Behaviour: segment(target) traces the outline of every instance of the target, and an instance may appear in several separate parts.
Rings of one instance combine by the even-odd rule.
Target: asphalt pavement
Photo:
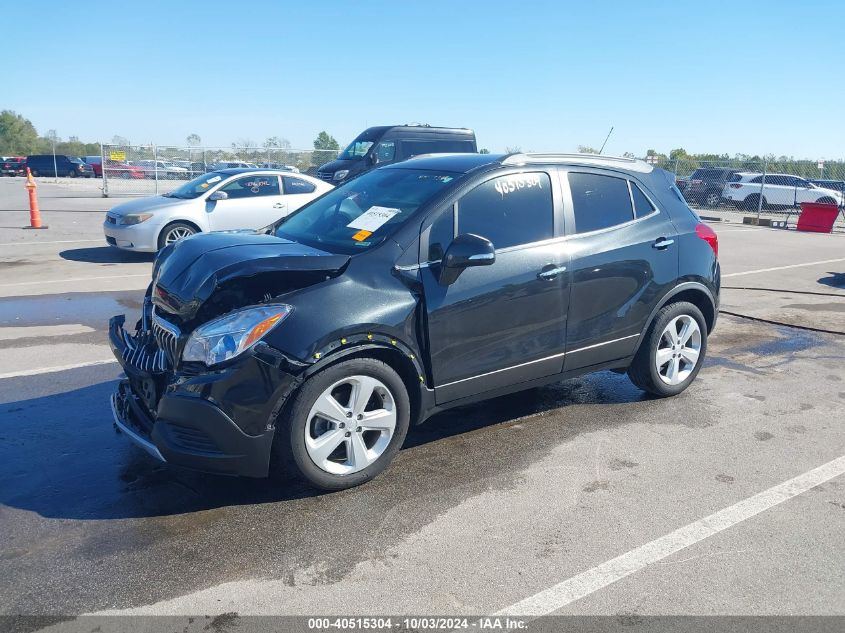
[[[666,400],[649,399],[622,375],[605,372],[443,413],[410,432],[404,449],[386,472],[367,486],[324,495],[295,482],[238,480],[181,471],[158,464],[112,430],[108,399],[120,372],[106,345],[106,319],[116,313],[136,314],[151,269],[151,257],[119,253],[103,244],[100,224],[113,199],[69,195],[70,186],[42,184],[45,231],[22,231],[28,219],[21,179],[0,179],[0,536],[0,614],[141,613],[218,616],[222,614],[483,614],[533,606],[545,613],[588,615],[845,615],[845,428],[845,235],[815,235],[717,222],[724,287],[722,313],[697,382],[681,396]]]

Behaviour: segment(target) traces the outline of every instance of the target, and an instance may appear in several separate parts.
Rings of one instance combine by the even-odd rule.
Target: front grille
[[[318,171],[317,176],[324,181],[328,182],[332,182],[334,174],[331,172],[319,172]]]
[[[165,320],[158,316],[153,307],[152,314],[152,332],[160,352],[166,356],[171,367],[175,367],[178,356],[179,340],[182,331],[175,325]]]

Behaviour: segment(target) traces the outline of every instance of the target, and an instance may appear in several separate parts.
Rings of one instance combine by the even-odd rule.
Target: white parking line
[[[833,259],[789,265],[739,272],[724,274],[721,276],[724,278],[745,275],[782,270],[804,267],[812,266],[831,263],[836,263],[845,261],[845,258],[839,258],[837,259]]]
[[[501,616],[520,616],[537,617],[550,614],[572,603],[696,543],[714,535],[838,476],[845,474],[845,455],[814,469],[676,530],[503,609],[494,615]]]
[[[74,369],[107,364],[116,363],[117,359],[106,359],[90,361],[67,365],[42,368],[32,369],[0,374],[0,380],[9,378],[13,378],[37,375],[64,371]]]
[[[0,288],[33,285],[39,285],[53,283],[65,283],[98,280],[135,278],[142,277],[150,277],[149,273],[143,274],[120,275],[110,276],[96,276],[80,278],[71,278],[47,280],[35,280],[24,282],[19,282],[8,284],[0,284]]]
[[[101,239],[87,239],[85,240],[70,240],[48,241],[40,242],[42,241],[23,241],[8,243],[0,243],[0,246],[9,246],[28,245],[51,244],[81,243],[105,242]]]
[[[94,328],[80,324],[58,324],[60,325],[38,326],[24,326],[0,327],[0,341],[15,340],[24,338],[63,337],[77,334],[95,332]]]

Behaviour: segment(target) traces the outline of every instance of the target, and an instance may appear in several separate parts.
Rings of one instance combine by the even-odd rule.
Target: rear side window
[[[284,194],[306,194],[311,193],[315,190],[315,186],[311,183],[299,178],[284,176],[283,178]]]
[[[489,239],[497,249],[540,241],[554,237],[554,209],[549,175],[545,173],[534,172],[502,176],[483,183],[465,195],[458,203],[458,234],[472,233]]]
[[[630,182],[632,200],[633,198],[635,216],[638,218],[644,217],[650,215],[655,209],[654,207],[645,195],[634,182]]]
[[[577,234],[611,227],[633,220],[634,216],[626,179],[594,174],[570,172],[568,178],[572,196]]]

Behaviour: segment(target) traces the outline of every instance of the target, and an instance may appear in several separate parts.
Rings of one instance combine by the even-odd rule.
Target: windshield
[[[338,157],[339,159],[346,160],[359,160],[363,158],[374,144],[374,140],[367,140],[359,138],[352,142]]]
[[[215,172],[210,172],[187,182],[171,192],[163,194],[164,197],[178,198],[183,199],[193,199],[197,198],[208,191],[210,187],[230,176]]]
[[[277,236],[335,253],[352,254],[366,250],[382,242],[415,213],[417,209],[461,175],[453,172],[401,169],[382,169],[369,172],[335,189],[289,216],[276,230]]]

